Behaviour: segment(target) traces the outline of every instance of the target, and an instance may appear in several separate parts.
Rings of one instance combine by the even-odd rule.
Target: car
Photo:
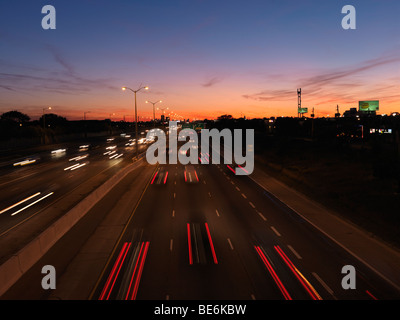
[[[159,167],[155,174],[154,175],[151,181],[151,184],[161,185],[165,185],[167,182],[168,172],[165,167]]]
[[[185,167],[184,174],[185,182],[190,183],[198,183],[199,181],[199,179],[196,171],[194,166],[192,165],[186,165]]]

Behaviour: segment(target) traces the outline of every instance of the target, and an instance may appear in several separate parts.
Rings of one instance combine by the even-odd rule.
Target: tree
[[[230,115],[224,114],[226,115],[222,115],[218,117],[218,120],[231,120],[233,119],[232,115]]]
[[[30,117],[27,115],[18,111],[14,110],[12,111],[6,112],[1,115],[0,119],[3,121],[15,122],[20,123],[30,122]]]
[[[59,116],[55,114],[51,113],[47,114],[45,114],[39,119],[39,123],[43,123],[43,117],[45,117],[45,123],[46,127],[53,127],[62,126],[66,125],[68,121],[65,117]]]

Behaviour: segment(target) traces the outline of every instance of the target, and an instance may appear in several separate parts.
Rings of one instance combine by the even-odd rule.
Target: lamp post
[[[136,93],[142,89],[148,90],[149,87],[147,86],[143,87],[141,86],[136,90],[134,90],[128,87],[122,87],[123,92],[124,91],[128,89],[134,93],[135,107],[135,134],[136,144],[135,142],[136,150],[136,159],[138,156],[138,130],[137,111],[137,104]]]
[[[156,102],[146,101],[146,103],[151,103],[153,106],[153,122],[155,128],[155,104],[159,103],[158,102],[162,103],[162,101],[160,100]]]
[[[43,108],[43,116],[42,114],[43,120],[44,136],[44,144],[46,144],[46,133],[45,118],[45,110],[51,110],[51,107],[46,107],[48,108]]]

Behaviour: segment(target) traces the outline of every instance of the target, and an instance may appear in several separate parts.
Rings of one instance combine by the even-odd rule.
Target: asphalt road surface
[[[96,209],[104,215],[108,212],[114,215],[126,211],[130,216],[129,222],[122,228],[118,240],[100,266],[98,260],[86,259],[78,268],[91,274],[92,282],[87,287],[87,292],[69,292],[70,299],[83,296],[87,299],[100,300],[130,299],[135,300],[303,300],[399,299],[399,293],[381,278],[271,195],[247,176],[236,176],[226,164],[207,164],[210,155],[201,154],[202,163],[190,166],[180,164],[146,165],[120,186],[122,192],[111,191],[110,196],[99,203]],[[344,289],[342,285],[346,275],[342,271],[343,266],[352,266],[357,270],[354,290]],[[6,298],[19,297],[36,299],[40,296],[26,296],[27,278],[23,278]],[[124,198],[128,199],[139,182],[147,184],[138,200],[116,207]],[[38,282],[38,274],[34,280]]]

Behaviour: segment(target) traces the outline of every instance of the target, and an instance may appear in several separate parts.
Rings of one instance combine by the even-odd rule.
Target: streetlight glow
[[[136,97],[136,93],[142,89],[148,90],[150,88],[147,86],[144,87],[140,86],[139,89],[135,90],[132,89],[128,87],[122,87],[123,92],[124,91],[127,89],[128,89],[134,93],[135,111],[135,127],[136,149],[136,157],[138,157],[138,142],[137,144],[138,138],[138,129],[137,112],[137,106]]]

